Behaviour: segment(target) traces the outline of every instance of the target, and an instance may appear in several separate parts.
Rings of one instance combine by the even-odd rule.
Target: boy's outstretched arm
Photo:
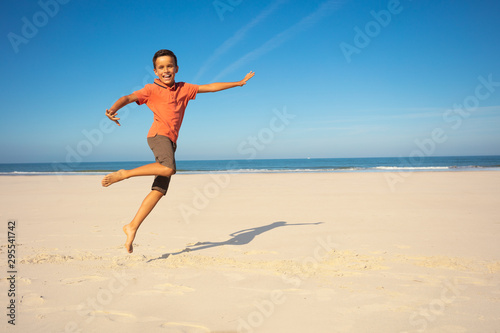
[[[218,82],[209,84],[201,85],[199,87],[198,93],[215,92],[235,87],[245,85],[247,81],[255,75],[255,73],[251,71],[240,81],[234,82]]]
[[[120,126],[119,119],[121,118],[116,117],[116,114],[118,110],[127,105],[138,100],[138,97],[134,94],[129,94],[131,95],[124,96],[118,99],[113,105],[110,109],[106,109],[106,115],[109,119],[113,121],[119,126]]]

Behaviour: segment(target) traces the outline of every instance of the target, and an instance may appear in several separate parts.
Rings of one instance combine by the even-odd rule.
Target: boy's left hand
[[[242,86],[246,84],[247,81],[255,75],[255,72],[252,71],[250,72],[246,75],[242,81],[240,81]]]
[[[120,120],[120,118],[116,117],[116,111],[111,111],[107,109],[106,110],[106,115],[109,119],[113,121],[119,126],[121,126],[118,120]]]

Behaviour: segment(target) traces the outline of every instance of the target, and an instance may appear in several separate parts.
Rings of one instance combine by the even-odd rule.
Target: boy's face
[[[161,82],[170,87],[174,85],[175,81],[175,75],[178,71],[178,67],[175,64],[174,58],[170,56],[161,56],[156,59],[156,67],[154,70],[155,73],[159,78]]]

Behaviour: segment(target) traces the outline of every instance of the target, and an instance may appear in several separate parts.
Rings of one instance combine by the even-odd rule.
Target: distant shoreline
[[[403,169],[369,170],[331,170],[327,171],[323,170],[279,170],[237,171],[233,170],[219,171],[177,171],[176,176],[183,175],[225,174],[232,175],[244,174],[248,175],[257,174],[314,174],[345,173],[412,173],[416,172],[421,173],[447,173],[470,172],[500,172],[500,167],[495,168],[455,168],[443,169],[439,168],[435,169]],[[0,173],[0,177],[22,177],[57,176],[103,176],[114,171],[104,171],[100,172],[90,171],[82,171],[78,172],[40,172],[24,173],[20,172],[12,173]]]
[[[500,170],[500,156],[488,156],[418,157],[407,158],[403,157],[375,158],[333,158],[277,159],[229,160],[199,160],[177,161],[177,174],[185,174],[230,173],[308,173],[341,172],[407,172],[442,171]],[[0,164],[0,176],[37,175],[103,175],[121,169],[131,169],[152,162],[150,161],[134,161],[130,162],[90,162],[68,163],[32,163]]]

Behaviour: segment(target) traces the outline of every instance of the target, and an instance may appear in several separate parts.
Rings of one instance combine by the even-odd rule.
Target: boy
[[[117,111],[128,104],[134,102],[140,105],[145,103],[154,112],[154,121],[148,133],[148,143],[155,156],[156,162],[129,170],[120,170],[107,175],[102,179],[102,186],[107,187],[114,183],[131,177],[152,175],[156,176],[151,190],[142,203],[133,220],[122,228],[127,237],[125,247],[129,253],[133,253],[133,242],[138,228],[159,201],[167,192],[171,176],[176,173],[176,168],[174,155],[176,148],[176,143],[186,107],[189,101],[195,98],[198,93],[214,92],[245,85],[248,80],[254,76],[254,72],[250,72],[239,82],[221,82],[202,85],[197,85],[180,82],[175,82],[175,76],[178,71],[177,58],[171,50],[160,50],[153,56],[154,72],[158,77],[153,84],[148,84],[143,88],[129,95],[122,97],[115,102],[111,108],[106,110],[106,116],[120,126]]]

